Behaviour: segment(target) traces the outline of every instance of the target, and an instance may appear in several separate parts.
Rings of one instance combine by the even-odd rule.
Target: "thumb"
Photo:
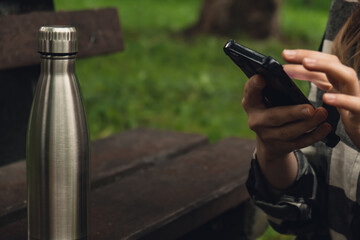
[[[242,101],[243,106],[246,111],[247,111],[253,108],[260,109],[264,109],[266,108],[263,102],[263,97],[262,92],[266,84],[265,80],[259,75],[254,75],[253,77],[249,78],[249,79],[246,83],[244,89],[244,97]]]

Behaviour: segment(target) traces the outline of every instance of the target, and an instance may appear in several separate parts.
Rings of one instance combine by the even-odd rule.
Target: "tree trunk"
[[[203,4],[198,22],[196,24],[185,30],[185,35],[192,35],[200,33],[223,35],[231,35],[240,32],[244,32],[254,38],[266,38],[272,36],[278,36],[279,32],[279,28],[278,11],[280,3],[280,0],[205,0]]]

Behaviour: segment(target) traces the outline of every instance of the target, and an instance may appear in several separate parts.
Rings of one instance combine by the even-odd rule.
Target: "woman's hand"
[[[331,128],[330,124],[324,122],[327,117],[327,111],[323,108],[315,109],[309,104],[268,108],[264,105],[263,100],[262,91],[266,84],[260,75],[256,75],[247,81],[244,90],[243,106],[248,116],[248,123],[250,127],[257,135],[257,155],[260,167],[264,175],[270,183],[272,185],[278,188],[287,188],[294,180],[297,173],[297,163],[293,153],[294,150],[302,148],[312,144],[324,138],[330,132]]]
[[[337,107],[346,132],[357,147],[360,148],[360,90],[358,76],[354,69],[342,64],[336,56],[315,51],[305,50],[284,50],[283,55],[284,59],[291,64],[284,66],[285,71],[292,77],[302,80],[311,81],[321,89],[327,91],[323,97],[325,103],[332,106]]]

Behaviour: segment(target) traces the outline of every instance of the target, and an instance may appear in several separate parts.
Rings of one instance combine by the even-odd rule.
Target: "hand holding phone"
[[[302,104],[311,104],[309,101],[301,91],[286,73],[283,69],[282,65],[270,56],[265,56],[257,52],[237,43],[233,40],[229,40],[224,47],[224,52],[232,59],[235,64],[239,66],[244,73],[249,78],[256,74],[262,75],[266,82],[266,86],[263,91],[264,102],[267,107],[271,107]],[[337,120],[338,121],[339,116],[331,108],[329,114],[327,121],[332,125],[332,130],[328,136],[323,141],[330,147],[336,146],[340,139],[335,133]]]

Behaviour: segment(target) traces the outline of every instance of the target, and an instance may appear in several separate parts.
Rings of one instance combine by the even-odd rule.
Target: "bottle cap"
[[[78,50],[77,41],[77,33],[75,27],[67,26],[42,26],[39,30],[39,51],[40,53],[60,55],[66,54],[76,54]]]

